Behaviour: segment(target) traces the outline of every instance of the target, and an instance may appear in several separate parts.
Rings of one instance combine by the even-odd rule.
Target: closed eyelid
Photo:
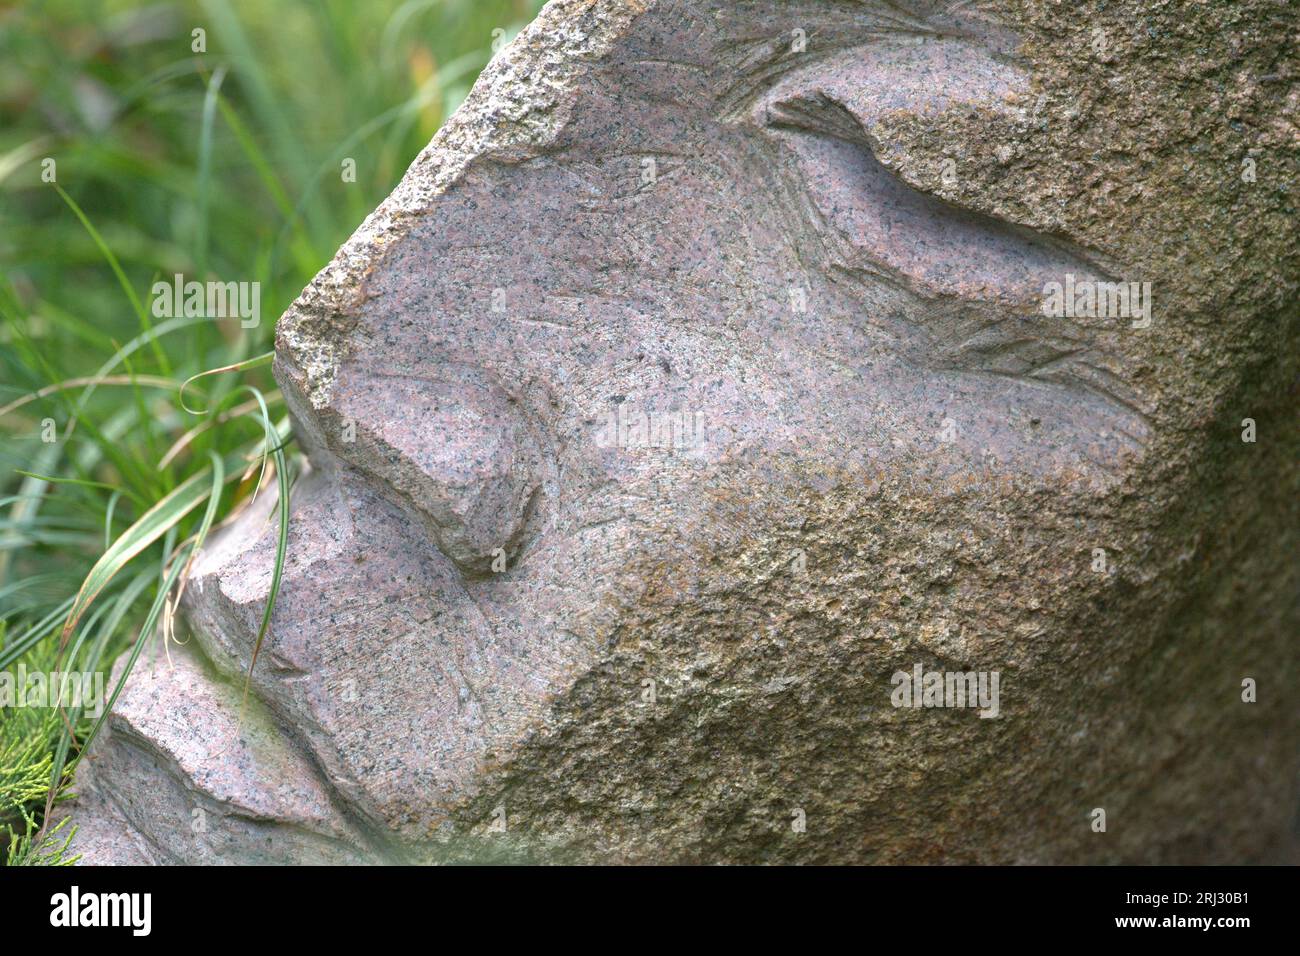
[[[907,40],[899,38],[862,44],[804,69],[789,73],[759,98],[755,110],[765,110],[815,90],[840,104],[868,133],[888,114],[899,112],[929,117],[953,108],[968,107],[1000,112],[1012,112],[1014,102],[1028,92],[1030,84],[1026,73],[975,44],[957,38],[931,37]]]
[[[877,159],[877,126],[888,113],[902,111],[928,115],[964,105],[1001,111],[1010,109],[1011,93],[1022,85],[1015,70],[967,44],[945,41],[885,48],[874,44],[867,56],[829,62],[787,77],[753,105],[751,120],[782,142],[795,162],[788,168],[814,208],[831,252],[830,267],[842,277],[889,276],[915,295],[916,305],[902,321],[924,332],[924,365],[1084,388],[1142,419],[1146,410],[1115,356],[1102,347],[1098,329],[1040,315],[1044,285],[1070,274],[1081,280],[1110,280],[1109,270],[1097,265],[1095,256],[1066,242],[914,189]]]
[[[881,42],[867,45],[786,77],[755,103],[750,117],[761,126],[781,134],[798,157],[807,187],[828,221],[866,258],[899,274],[929,294],[996,299],[1006,303],[1026,303],[1041,293],[1044,283],[1068,274],[1104,279],[1102,271],[1078,251],[1039,233],[957,206],[913,188],[884,166],[878,158],[880,121],[891,114],[931,116],[950,109],[964,107],[1005,113],[1029,83],[1020,71],[968,42],[952,39],[933,39],[922,42]]]
[[[835,102],[788,102],[770,129],[784,140],[797,159],[803,184],[828,225],[846,240],[849,261],[867,262],[897,275],[924,294],[996,301],[1006,305],[1024,305],[1038,300],[1045,283],[1071,273],[1080,278],[1103,279],[1108,277],[1088,259],[1055,239],[918,191],[884,166],[864,139],[851,134],[852,119]]]

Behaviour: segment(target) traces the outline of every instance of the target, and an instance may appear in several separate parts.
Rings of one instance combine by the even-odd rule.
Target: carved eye
[[[931,366],[1049,381],[1089,390],[1133,412],[1140,409],[1140,399],[1119,373],[1116,361],[1099,346],[1098,328],[1040,314],[1045,285],[1071,275],[1082,281],[1110,280],[1091,254],[1062,241],[921,192],[899,178],[877,158],[879,118],[895,111],[929,114],[955,107],[1007,109],[1008,94],[1021,84],[1015,71],[966,43],[946,40],[922,44],[873,44],[830,64],[821,64],[784,79],[754,105],[750,115],[788,148],[797,189],[807,197],[827,237],[832,260],[828,267],[849,280],[893,282],[910,292],[914,304],[900,320],[926,333],[921,361]]]
[[[908,280],[924,293],[1025,304],[1040,296],[1044,283],[1070,273],[1079,276],[1095,276],[1093,266],[1046,238],[973,211],[963,209],[910,187],[879,162],[865,136],[849,140],[833,130],[845,123],[830,117],[847,115],[843,108],[833,103],[822,104],[816,115],[828,120],[825,129],[812,133],[812,120],[805,120],[802,130],[791,121],[791,103],[781,104],[790,143],[799,158],[806,187],[828,223],[850,242],[861,257]]]
[[[910,187],[883,165],[877,157],[881,119],[894,114],[933,116],[950,109],[1014,112],[1008,103],[1027,87],[1027,79],[1013,67],[993,58],[977,45],[957,39],[934,39],[923,42],[883,41],[864,45],[832,60],[795,73],[775,85],[758,103],[753,114],[770,130],[782,136],[798,157],[806,187],[828,223],[849,241],[862,257],[915,285],[923,293],[1024,304],[1040,296],[1044,283],[1068,274],[1096,277],[1099,270],[1078,249],[1012,224],[954,205]],[[954,160],[935,171],[943,178],[961,175]]]

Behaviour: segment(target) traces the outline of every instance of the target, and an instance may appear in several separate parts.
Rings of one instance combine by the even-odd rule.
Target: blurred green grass
[[[139,637],[147,615],[165,610],[166,580],[202,542],[205,518],[219,521],[252,492],[260,459],[283,482],[292,476],[292,451],[271,451],[289,435],[266,364],[203,379],[205,413],[191,416],[170,386],[201,372],[246,361],[271,349],[275,319],[400,178],[405,169],[466,94],[499,39],[510,37],[536,14],[542,0],[315,0],[226,0],[149,4],[79,0],[37,0],[0,8],[0,410],[44,389],[47,394],[0,414],[0,668],[103,670]],[[0,709],[0,854],[12,863],[57,861],[59,837],[37,836],[50,803],[93,725],[83,714]],[[169,322],[149,315],[150,286],[180,273],[187,280],[260,283],[261,322],[245,330],[236,319]],[[197,490],[188,510],[173,507],[164,530],[78,616],[73,601],[96,561],[153,505],[191,480]],[[209,488],[213,467],[229,457],[253,473],[216,469],[216,493]],[[108,374],[121,380],[50,390],[51,386]],[[197,426],[204,426],[162,467],[164,454]],[[343,176],[345,159],[355,165],[355,182]],[[264,393],[268,411],[253,407]]]

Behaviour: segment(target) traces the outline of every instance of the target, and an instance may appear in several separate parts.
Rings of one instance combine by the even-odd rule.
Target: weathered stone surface
[[[92,863],[345,863],[366,861],[372,848],[333,804],[331,792],[285,735],[267,721],[256,702],[240,721],[241,689],[221,681],[185,646],[141,661],[113,712],[93,755],[80,767],[76,847]]]
[[[282,858],[945,862],[1231,862],[1286,856],[1296,815],[1300,716],[1283,694],[1298,674],[1296,342],[1296,104],[1266,89],[1293,67],[1281,5],[1258,1],[1213,14],[1136,4],[557,1],[489,67],[462,109],[278,325],[276,370],[314,469],[295,488],[284,589],[251,686],[279,743],[255,771],[202,745],[208,726],[152,716],[221,684],[201,669],[151,672],[160,689],[123,712],[154,766],[115,763],[115,736],[97,748],[93,787],[114,805],[90,804],[79,848],[91,862],[128,855],[109,810],[124,813],[133,842],[166,859],[262,859],[265,830]],[[267,496],[215,541],[186,592],[187,613],[205,657],[236,684],[247,669],[271,576],[276,525]],[[894,706],[894,674],[922,671],[998,673],[998,713]],[[1072,281],[1151,282],[1153,315],[1045,316],[1044,288]],[[183,806],[234,806],[256,805],[203,849],[160,832]],[[157,810],[141,796],[152,777],[170,801]],[[272,802],[266,780],[290,786],[293,798]],[[1242,679],[1259,681],[1258,702],[1242,702]]]

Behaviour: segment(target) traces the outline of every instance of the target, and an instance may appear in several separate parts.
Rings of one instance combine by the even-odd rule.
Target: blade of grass
[[[309,159],[294,128],[282,110],[280,98],[275,95],[258,56],[249,40],[240,17],[227,0],[200,0],[201,6],[217,26],[237,66],[241,87],[247,91],[250,104],[263,129],[269,133],[282,168],[302,170],[309,167]],[[306,209],[306,217],[312,236],[330,235],[329,222],[324,210],[316,204]]]
[[[60,644],[65,644],[78,620],[102,590],[127,563],[163,535],[203,501],[208,492],[203,482],[210,469],[206,469],[178,485],[175,489],[147,511],[108,548],[92,568],[80,590],[63,628]]]
[[[165,605],[174,584],[187,573],[203,545],[215,519],[226,478],[225,465],[220,456],[212,451],[208,471],[212,480],[206,493],[207,507],[184,562],[178,560],[179,554],[174,554],[170,572],[164,563],[163,576],[153,603],[126,665],[110,699],[105,704],[83,746],[79,748],[75,762],[94,739],[117,699],[133,667],[144,642],[152,633],[160,612]],[[50,819],[54,800],[62,783],[69,754],[82,708],[78,707],[65,716],[65,726],[55,754],[45,818]],[[116,605],[98,641],[90,663],[95,666],[109,637],[139,594],[129,587]],[[141,583],[140,590],[153,577],[147,573],[136,578]],[[74,662],[80,639],[69,654],[69,662]],[[174,523],[167,529],[169,534],[175,531]],[[64,641],[68,632],[65,624]],[[202,472],[194,478],[204,477]]]
[[[140,335],[129,341],[115,352],[97,371],[95,378],[107,376],[115,367],[140,348],[174,331],[194,325],[211,323],[207,317],[176,317],[159,324],[148,333]],[[81,403],[87,403],[97,387],[94,382],[81,394]]]
[[[124,272],[118,260],[81,208],[61,186],[54,184],[54,188],[80,221],[108,262],[129,300],[139,319],[143,333],[152,335],[152,324],[148,313]],[[151,338],[154,354],[162,371],[168,376],[172,375],[172,368],[166,355],[155,339]]]
[[[113,520],[117,504],[123,493],[121,490],[116,490],[110,498],[105,509],[104,523],[105,537],[105,548],[111,547]]]
[[[280,588],[287,550],[290,487],[287,463],[282,444],[278,440],[280,434],[271,421],[265,399],[261,392],[251,386],[242,387],[253,394],[259,404],[266,435],[264,444],[274,458],[278,490],[278,514],[279,522],[276,553],[268,599],[251,655],[241,703],[241,719],[246,702],[256,661],[267,633]]]
[[[7,668],[27,651],[44,639],[52,635],[56,629],[58,620],[64,617],[75,601],[75,597],[69,597],[54,608],[47,615],[16,638],[0,652],[0,669]]]
[[[16,473],[38,480],[55,484],[69,485],[110,491],[117,497],[126,494],[143,506],[144,500],[129,489],[120,488],[106,483],[88,480],[42,475],[15,468]]]
[[[232,419],[244,416],[256,410],[258,406],[255,398],[218,414],[205,422],[192,428],[178,438],[168,450],[158,464],[159,469],[166,467],[196,438],[206,432]],[[268,403],[276,402],[282,400],[282,394],[276,390],[266,395]],[[215,407],[208,412],[215,412]]]
[[[172,378],[166,378],[150,375],[130,376],[119,376],[99,377],[93,376],[70,379],[49,385],[26,395],[0,408],[0,418],[25,405],[61,391],[94,385],[127,386],[143,385],[156,388],[173,389],[189,383],[181,383]]]
[[[165,601],[167,593],[181,571],[182,563],[174,559],[171,571],[157,592],[150,610],[134,644],[129,658],[110,698],[105,704],[84,744],[79,749],[72,766],[68,766],[68,758],[74,735],[70,729],[80,717],[80,708],[74,708],[73,713],[66,717],[64,731],[60,736],[52,767],[44,817],[46,824],[51,821],[53,806],[65,781],[65,774],[69,773],[96,735],[109,715],[132,670],[144,643],[151,634],[159,612]]]
[[[200,378],[227,372],[244,371],[271,364],[275,356],[273,351],[253,358],[218,368],[208,370],[192,376],[179,385],[178,402],[185,411],[195,415],[205,414],[206,410],[198,410],[189,408],[185,403],[184,392],[189,385]]]
[[[226,73],[225,67],[218,67],[211,76],[205,92],[200,128],[197,179],[195,246],[194,257],[198,275],[201,281],[207,277],[208,239],[211,183],[212,135],[218,94]]]

